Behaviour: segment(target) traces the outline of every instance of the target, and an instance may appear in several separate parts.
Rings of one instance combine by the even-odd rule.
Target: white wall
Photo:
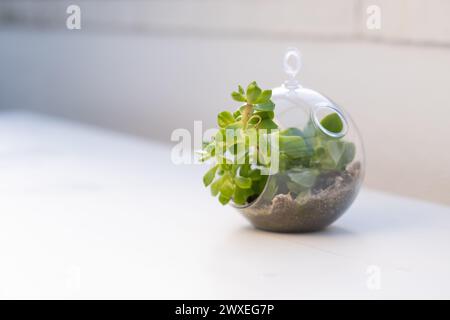
[[[278,86],[285,78],[281,70],[281,58],[286,45],[296,45],[302,50],[305,64],[300,77],[302,83],[326,94],[344,106],[353,116],[363,134],[368,159],[367,186],[432,200],[450,203],[450,153],[447,149],[450,144],[450,89],[450,56],[448,22],[437,21],[448,6],[440,1],[401,1],[395,6],[382,2],[383,8],[398,8],[383,11],[381,32],[364,30],[364,1],[344,1],[333,11],[336,2],[322,0],[316,5],[308,1],[293,2],[279,11],[272,1],[265,5],[257,1],[245,1],[242,7],[233,2],[225,7],[224,1],[207,2],[191,0],[186,4],[173,0],[141,2],[82,2],[83,23],[81,31],[66,31],[64,3],[43,1],[33,2],[2,3],[3,14],[9,16],[0,33],[0,108],[27,108],[65,116],[161,140],[168,141],[172,130],[179,127],[192,128],[193,120],[204,120],[206,126],[213,126],[218,110],[235,108],[228,94],[239,83],[245,84],[254,79],[266,87]],[[258,4],[255,23],[230,24],[234,7],[249,10]],[[417,25],[407,23],[420,9],[427,13],[419,22],[425,29],[413,34],[409,30]],[[46,11],[47,21],[40,14],[44,3],[54,9]],[[24,17],[17,8],[31,8]],[[294,22],[293,9],[297,9],[299,19]],[[197,22],[198,14],[207,18]]]
[[[27,26],[34,28],[41,27],[63,30],[65,26],[65,10],[69,4],[77,4],[82,8],[83,28],[90,31],[119,32],[141,32],[222,35],[226,34],[235,37],[247,36],[268,38],[283,37],[298,37],[334,39],[363,39],[367,40],[415,44],[450,45],[450,1],[446,0],[270,0],[118,0],[111,1],[102,0],[1,0],[0,5],[0,23]],[[374,5],[381,9],[382,26],[380,30],[369,30],[366,26],[367,8]]]

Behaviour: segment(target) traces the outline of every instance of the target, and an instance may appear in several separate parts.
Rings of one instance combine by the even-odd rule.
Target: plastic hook
[[[287,74],[289,78],[286,84],[289,87],[298,87],[298,83],[296,79],[295,79],[300,70],[302,65],[302,61],[300,52],[297,48],[291,47],[286,50],[286,52],[284,56],[283,64],[285,73]]]

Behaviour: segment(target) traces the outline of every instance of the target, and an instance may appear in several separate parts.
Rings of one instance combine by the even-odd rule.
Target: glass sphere
[[[364,152],[362,142],[356,127],[350,117],[341,107],[325,96],[313,90],[301,87],[294,78],[300,67],[300,61],[298,51],[289,50],[285,57],[285,69],[290,78],[280,87],[273,89],[272,100],[275,104],[275,120],[279,126],[280,142],[279,168],[278,172],[269,176],[263,192],[257,199],[245,206],[237,207],[240,212],[257,228],[270,231],[283,232],[307,232],[323,229],[340,217],[351,205],[358,193],[364,177]],[[293,56],[296,64],[293,68],[287,62]]]

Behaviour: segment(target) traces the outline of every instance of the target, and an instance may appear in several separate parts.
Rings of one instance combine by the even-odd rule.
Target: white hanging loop
[[[288,79],[285,83],[285,86],[290,89],[294,89],[299,87],[299,82],[295,79],[300,70],[302,65],[301,55],[299,50],[293,47],[289,47],[285,53],[283,62],[284,70],[288,77]]]

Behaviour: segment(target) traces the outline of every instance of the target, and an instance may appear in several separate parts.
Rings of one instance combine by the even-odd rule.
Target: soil
[[[244,215],[257,228],[270,231],[283,232],[305,232],[316,231],[324,228],[340,217],[351,204],[356,196],[359,188],[359,179],[361,171],[359,162],[355,162],[343,171],[335,171],[320,175],[317,179],[315,184],[308,193],[295,198],[292,194],[278,194],[271,201],[261,205],[251,205],[240,210]]]

